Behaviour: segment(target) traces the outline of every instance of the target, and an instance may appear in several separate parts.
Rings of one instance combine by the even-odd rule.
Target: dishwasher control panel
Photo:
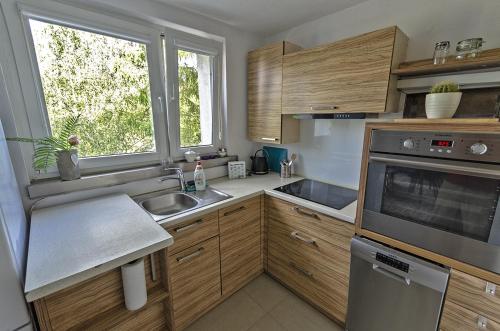
[[[402,271],[406,273],[408,273],[409,269],[409,264],[401,261],[393,257],[377,252],[376,255],[376,260],[385,264],[392,267]]]

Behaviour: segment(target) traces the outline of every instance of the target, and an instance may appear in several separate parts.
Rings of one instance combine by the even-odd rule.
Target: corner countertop
[[[115,194],[51,207],[34,210],[32,214],[25,287],[26,298],[28,302],[36,300],[70,286],[167,247],[173,243],[173,238],[126,194]]]
[[[340,210],[335,209],[274,190],[274,189],[303,179],[303,177],[295,176],[288,178],[281,178],[277,173],[271,173],[266,175],[253,175],[244,179],[229,179],[226,177],[210,180],[208,184],[213,188],[223,192],[232,196],[232,198],[197,209],[172,217],[159,221],[163,226],[171,226],[216,210],[264,193],[327,215],[354,224],[357,202],[355,201],[344,208]]]

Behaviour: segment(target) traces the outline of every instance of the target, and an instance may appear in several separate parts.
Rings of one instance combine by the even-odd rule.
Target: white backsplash
[[[365,120],[301,120],[300,129],[300,143],[284,145],[279,147],[287,148],[289,157],[292,153],[296,153],[298,156],[295,169],[296,173],[305,177],[356,189],[358,188],[361,159],[365,122]]]

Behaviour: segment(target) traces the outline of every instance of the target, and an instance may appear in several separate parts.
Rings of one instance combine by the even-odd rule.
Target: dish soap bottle
[[[201,191],[205,190],[206,186],[206,179],[204,171],[202,165],[200,161],[198,161],[194,173],[194,179],[196,190],[197,191]]]

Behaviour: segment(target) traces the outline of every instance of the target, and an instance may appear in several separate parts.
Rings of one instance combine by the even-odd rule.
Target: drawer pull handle
[[[490,282],[486,282],[485,292],[490,295],[495,296],[496,292],[496,284]]]
[[[248,207],[244,206],[240,206],[240,207],[234,210],[230,211],[224,213],[224,216],[228,216],[235,213],[245,210]]]
[[[174,232],[178,233],[183,232],[190,229],[203,223],[203,221],[204,220],[200,219],[188,225],[180,227],[174,229]]]
[[[477,325],[480,330],[485,330],[487,328],[488,320],[483,316],[479,315],[478,318]]]
[[[180,263],[184,262],[200,255],[201,255],[204,249],[203,247],[200,247],[198,250],[192,253],[182,257],[179,257],[175,260]]]
[[[296,239],[304,242],[311,245],[316,245],[316,240],[311,238],[306,238],[302,236],[297,232],[299,231],[294,231],[289,235],[294,239]]]
[[[317,214],[308,212],[304,210],[297,206],[293,207],[293,210],[299,214],[304,215],[302,216],[307,216],[312,218],[319,219],[319,216]]]
[[[310,110],[313,111],[331,110],[339,109],[338,108],[338,107],[334,105],[310,105]]]
[[[295,263],[291,262],[289,262],[289,265],[300,273],[307,277],[312,279],[314,274],[302,268],[298,267]]]
[[[262,137],[261,136],[261,140],[268,141],[276,141],[280,140],[278,138]]]

